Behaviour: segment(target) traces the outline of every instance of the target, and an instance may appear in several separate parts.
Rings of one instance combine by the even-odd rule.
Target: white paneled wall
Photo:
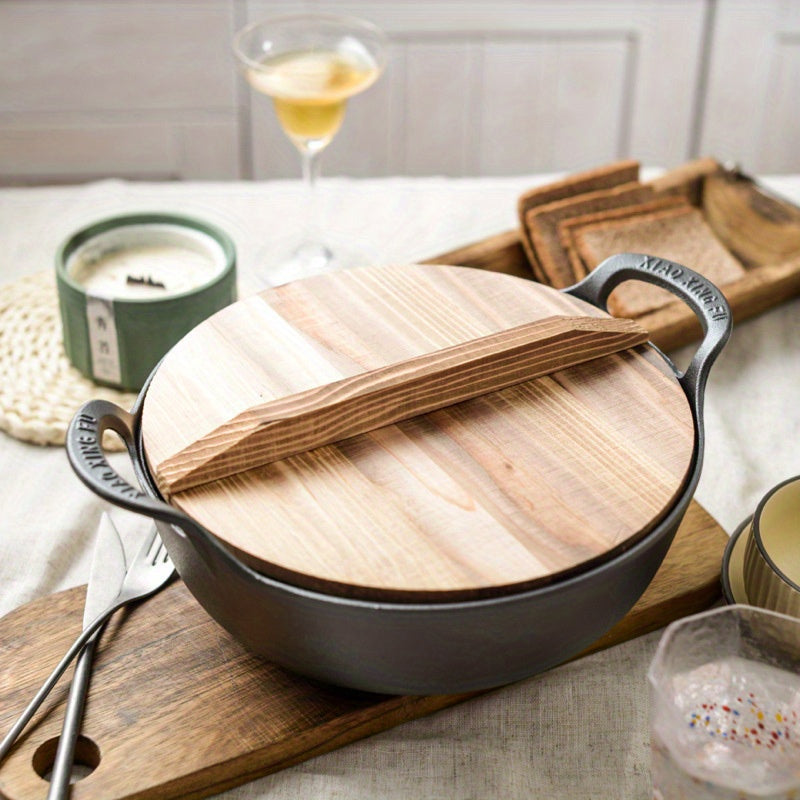
[[[18,0],[0,0],[0,177],[39,180],[121,174],[160,177],[232,177],[238,174],[240,159],[237,79],[232,66],[228,42],[234,28],[233,7],[227,2],[117,2],[57,0],[22,2]]]
[[[324,173],[358,176],[401,174],[496,175],[576,169],[626,156],[667,167],[702,153],[737,160],[750,172],[800,172],[800,0],[539,0],[482,2],[397,0],[302,2],[257,0],[0,0],[0,180],[9,183],[67,181],[106,176],[208,179],[294,177],[299,171],[297,155],[278,127],[268,99],[253,94],[236,71],[229,44],[233,32],[247,21],[268,15],[311,8],[365,16],[385,28],[390,38],[389,66],[378,84],[351,102],[344,127],[324,157]]]
[[[724,0],[716,10],[709,68],[709,87],[701,146],[709,152],[718,153],[725,159],[740,161],[763,173],[800,172],[800,1],[788,0],[755,3],[742,0]]]
[[[370,18],[386,30],[392,42],[389,66],[381,81],[365,95],[354,99],[343,131],[326,156],[327,170],[355,175],[384,174],[508,174],[575,168],[621,157],[632,151],[648,162],[676,163],[685,157],[689,145],[702,50],[705,10],[704,0],[601,2],[445,2],[324,3],[325,7]],[[253,97],[253,142],[262,144],[254,159],[256,176],[296,174],[296,158],[290,153],[265,99]],[[271,3],[248,3],[248,20],[265,15]],[[669,64],[673,79],[664,80],[664,64]]]

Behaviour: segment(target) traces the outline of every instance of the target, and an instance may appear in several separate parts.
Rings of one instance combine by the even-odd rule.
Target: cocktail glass
[[[743,605],[734,605],[679,620],[668,627],[662,638],[648,674],[651,691],[651,730],[653,797],[658,800],[784,800],[800,797],[800,619]]]
[[[379,29],[367,21],[352,17],[312,13],[270,18],[250,24],[234,35],[233,49],[245,77],[255,90],[270,97],[282,129],[301,154],[304,184],[307,188],[308,226],[304,237],[291,248],[288,256],[271,258],[266,266],[265,282],[269,285],[278,285],[290,280],[351,265],[345,255],[338,253],[325,242],[319,226],[316,185],[319,175],[321,154],[341,127],[349,98],[365,90],[377,80],[385,65],[386,37]]]

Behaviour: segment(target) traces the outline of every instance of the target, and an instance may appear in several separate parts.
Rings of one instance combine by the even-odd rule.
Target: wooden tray
[[[466,700],[475,694],[420,697],[389,697],[341,690],[310,682],[252,656],[206,615],[179,581],[146,602],[116,616],[100,642],[77,759],[96,770],[73,786],[72,800],[166,800],[209,796],[404,722]],[[693,501],[668,555],[647,591],[628,615],[586,652],[596,651],[659,628],[673,620],[704,609],[719,597],[719,568],[727,536],[703,508]],[[85,590],[80,587],[34,601],[0,619],[0,732],[5,732],[79,631]],[[52,764],[68,689],[66,680],[54,690],[0,770],[0,795],[8,800],[39,800],[46,795],[46,782],[39,776]]]
[[[736,170],[726,170],[709,159],[679,167],[650,182],[656,187],[667,191],[681,186],[689,200],[703,211],[705,219],[719,239],[744,264],[746,275],[722,288],[730,305],[735,323],[746,319],[800,294],[800,208],[786,200],[770,194],[748,176]],[[459,265],[491,270],[535,280],[523,248],[518,230],[510,230],[433,257],[422,263]],[[651,333],[651,340],[663,350],[670,350],[700,339],[702,331],[693,313],[682,303],[673,303],[635,319]],[[698,174],[695,163],[708,166]]]

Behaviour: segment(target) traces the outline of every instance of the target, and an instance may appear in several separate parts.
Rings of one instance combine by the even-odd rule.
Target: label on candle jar
[[[96,379],[119,384],[121,376],[118,343],[114,312],[113,300],[88,295],[86,303],[86,309],[92,365],[92,371]]]

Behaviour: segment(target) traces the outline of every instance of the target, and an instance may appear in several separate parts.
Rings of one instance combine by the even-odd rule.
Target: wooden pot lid
[[[169,501],[204,525],[252,567],[269,576],[318,591],[363,598],[428,602],[492,596],[540,586],[606,560],[651,530],[679,496],[692,462],[695,435],[691,410],[682,389],[661,359],[646,347],[636,347],[174,494]],[[215,429],[255,406],[555,315],[607,316],[600,310],[540,284],[510,276],[459,267],[413,266],[365,268],[325,275],[271,289],[231,305],[193,330],[167,354],[146,392],[142,421],[145,456],[153,477],[160,483],[160,466]]]

